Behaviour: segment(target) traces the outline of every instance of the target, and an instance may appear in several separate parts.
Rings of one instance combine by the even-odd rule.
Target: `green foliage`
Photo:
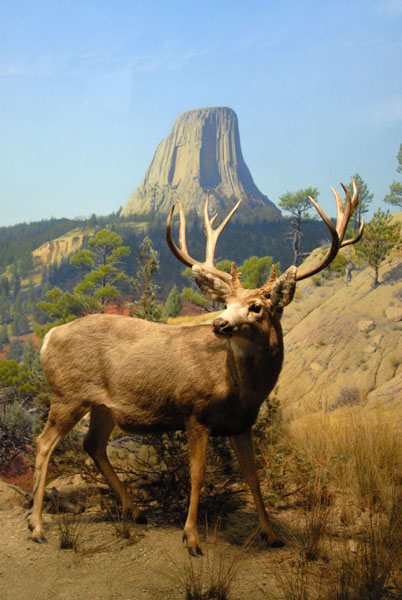
[[[56,287],[46,293],[47,300],[38,301],[37,308],[45,314],[52,323],[45,325],[35,325],[35,333],[42,338],[48,330],[55,326],[68,322],[86,314],[103,311],[105,303],[120,296],[120,292],[114,284],[128,279],[118,266],[123,258],[129,254],[130,249],[122,245],[122,238],[114,232],[105,229],[89,240],[88,244],[91,250],[83,249],[77,252],[71,259],[71,264],[88,272],[76,286],[72,292],[63,292],[60,288]]]
[[[78,268],[89,271],[74,289],[74,294],[79,297],[85,306],[87,312],[98,312],[103,310],[107,301],[117,299],[121,294],[115,284],[128,279],[118,266],[126,256],[131,252],[127,246],[122,246],[123,240],[117,233],[104,229],[88,241],[88,245],[91,250],[83,249],[77,252],[71,259],[70,263]]]
[[[251,289],[255,289],[261,287],[268,280],[272,266],[272,257],[268,256],[259,258],[256,256],[252,256],[244,261],[242,265],[238,267],[238,270],[241,275],[242,284],[244,288]],[[220,270],[230,273],[231,271],[231,261],[225,260],[217,263],[216,267]],[[280,264],[277,263],[274,265],[277,276],[280,274]]]
[[[8,277],[4,275],[0,279],[0,295],[4,295],[4,296],[8,297],[10,293],[10,285]]]
[[[3,324],[0,329],[0,348],[9,343],[8,328],[7,324]]]
[[[132,307],[132,312],[133,316],[151,321],[161,321],[163,308],[156,300],[156,286],[153,280],[154,276],[159,268],[159,257],[158,253],[153,247],[151,239],[147,236],[144,239],[140,247],[137,259],[137,277],[130,282],[136,293],[139,298]]]
[[[0,361],[0,388],[9,387],[17,385],[19,375],[20,371],[18,362],[14,359],[8,359],[6,360]]]
[[[375,213],[371,221],[366,227],[362,240],[356,247],[356,252],[357,256],[374,269],[374,277],[373,288],[378,284],[378,270],[381,264],[386,258],[390,252],[400,241],[400,223],[392,223],[392,216],[389,211],[385,212],[380,208]]]
[[[73,320],[84,315],[86,311],[86,307],[82,298],[69,292],[62,292],[59,288],[55,288],[46,293],[47,301],[39,301],[37,307],[46,314],[51,323],[43,326],[39,325],[35,325],[35,332],[38,337],[43,338],[46,333],[53,327]]]
[[[26,412],[17,401],[6,406],[1,424],[3,431],[6,436],[15,438],[19,440],[28,436],[31,429],[31,422]]]
[[[358,192],[359,198],[359,202],[353,216],[354,230],[358,230],[360,226],[362,220],[362,216],[368,212],[370,203],[372,202],[374,195],[369,191],[368,187],[364,181],[357,172],[353,177],[355,181]],[[353,187],[351,183],[348,188],[352,196],[353,194]]]
[[[384,201],[396,207],[402,208],[402,182],[394,181],[390,186],[390,190],[389,194],[385,196]],[[397,156],[398,163],[397,172],[402,173],[402,143]]]
[[[302,239],[301,227],[302,223],[309,215],[310,210],[313,206],[309,198],[310,197],[316,199],[319,194],[318,188],[309,187],[295,192],[287,192],[281,196],[278,203],[281,209],[289,213],[292,217],[290,221],[291,226],[290,237],[292,241],[293,255],[293,264],[297,265],[302,255],[301,246],[301,237]]]
[[[309,195],[314,199],[318,198],[319,192],[317,188],[309,187],[304,189],[300,189],[295,192],[291,192],[287,191],[285,194],[281,195],[278,204],[280,208],[286,212],[288,212],[295,217],[305,218],[312,207],[312,203],[309,199]]]
[[[182,308],[182,304],[180,294],[176,285],[174,285],[167,299],[164,309],[164,314],[165,318],[178,316],[181,312]]]
[[[15,360],[19,362],[21,359],[23,352],[23,342],[22,342],[18,339],[13,339],[10,344],[8,353],[6,358],[9,360]]]
[[[251,258],[247,259],[239,269],[241,276],[243,288],[254,289],[261,287],[266,281],[268,279],[272,263],[272,258],[268,256],[260,258],[253,256]]]
[[[202,307],[207,308],[210,306],[210,302],[200,293],[189,287],[184,287],[180,295],[181,299],[185,300],[192,303]]]

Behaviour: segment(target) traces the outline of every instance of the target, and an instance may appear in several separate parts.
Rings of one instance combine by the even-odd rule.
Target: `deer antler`
[[[349,189],[342,183],[341,184],[345,193],[345,207],[338,192],[331,186],[331,189],[335,197],[337,206],[337,222],[335,227],[325,213],[312,197],[308,197],[311,201],[330,231],[332,240],[330,247],[323,259],[314,267],[301,272],[297,271],[296,278],[297,281],[304,279],[322,270],[332,262],[337,254],[340,248],[357,242],[362,238],[364,227],[364,221],[363,219],[359,230],[356,237],[343,241],[349,220],[358,204],[358,191],[353,176],[352,178],[353,196],[351,199]]]
[[[218,270],[214,265],[214,257],[216,244],[221,233],[230,220],[242,201],[240,199],[219,226],[214,230],[212,226],[217,216],[217,212],[213,217],[209,218],[208,212],[209,204],[209,193],[207,193],[204,209],[204,223],[207,240],[206,245],[206,258],[204,263],[193,259],[188,252],[186,241],[186,222],[184,213],[180,201],[176,201],[179,208],[180,223],[179,234],[179,244],[180,248],[177,247],[172,237],[171,226],[175,205],[173,205],[167,218],[166,231],[166,240],[169,247],[178,260],[187,266],[191,267],[195,265],[200,265],[206,267],[222,278],[226,281],[231,282],[233,276],[223,271]]]

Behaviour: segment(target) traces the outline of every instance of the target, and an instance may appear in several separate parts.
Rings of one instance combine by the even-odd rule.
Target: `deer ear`
[[[230,294],[231,290],[227,282],[222,279],[215,274],[200,265],[193,265],[192,270],[196,282],[201,291],[209,298],[212,300],[220,302],[225,302],[226,297]]]
[[[294,295],[296,284],[296,274],[297,270],[295,266],[291,266],[276,280],[272,288],[270,298],[271,296],[271,303],[275,309],[282,309],[292,301]]]

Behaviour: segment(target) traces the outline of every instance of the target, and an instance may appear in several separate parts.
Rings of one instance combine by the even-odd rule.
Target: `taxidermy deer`
[[[359,241],[363,231],[363,224],[356,238],[343,241],[348,222],[359,201],[354,179],[352,199],[344,184],[345,205],[336,190],[337,222],[336,228],[315,201],[310,199],[331,233],[331,246],[321,261],[312,268],[300,271],[293,265],[277,278],[274,272],[260,289],[244,289],[234,262],[230,275],[214,267],[214,253],[218,237],[238,207],[239,201],[218,228],[212,228],[216,215],[210,219],[208,215],[208,195],[205,203],[204,216],[207,241],[205,262],[201,263],[191,257],[187,250],[184,213],[179,203],[180,222],[179,247],[173,241],[171,231],[173,207],[168,217],[166,231],[167,243],[178,260],[192,268],[196,281],[202,292],[212,300],[225,304],[225,310],[209,325],[182,328],[128,317],[103,314],[93,314],[51,329],[45,337],[41,351],[41,359],[51,392],[51,406],[46,426],[36,441],[37,448],[32,513],[30,520],[32,540],[45,542],[41,515],[47,467],[53,448],[89,412],[90,423],[84,447],[121,501],[124,514],[131,512],[135,520],[139,514],[109,461],[106,452],[107,441],[116,423],[124,431],[137,434],[186,430],[188,439],[191,485],[189,508],[183,535],[191,554],[201,553],[196,521],[200,492],[204,477],[206,448],[209,436],[229,436],[231,442],[254,498],[261,532],[270,546],[284,545],[274,532],[263,503],[255,465],[251,431],[261,404],[276,384],[283,362],[283,341],[280,321],[283,309],[293,298],[296,282],[317,273],[330,264],[341,247]]]

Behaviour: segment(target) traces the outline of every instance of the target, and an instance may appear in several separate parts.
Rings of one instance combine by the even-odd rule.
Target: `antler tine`
[[[340,225],[343,219],[344,213],[343,201],[338,192],[333,188],[335,187],[330,186],[330,188],[334,195],[336,200],[337,212],[337,224],[336,229],[339,235],[339,231]]]
[[[320,271],[330,264],[335,257],[341,247],[353,244],[359,241],[363,235],[364,221],[363,221],[358,233],[353,239],[343,241],[343,240],[349,220],[355,209],[358,203],[358,192],[356,184],[352,176],[353,196],[351,199],[349,189],[342,183],[341,184],[345,192],[345,208],[337,191],[331,187],[335,197],[337,206],[337,223],[336,228],[329,219],[313,198],[309,197],[314,206],[329,229],[331,234],[331,246],[324,257],[319,264],[309,269],[296,274],[296,280],[302,280]]]
[[[353,192],[353,196],[351,201],[352,207],[352,215],[359,201],[358,192],[357,186],[353,177],[351,177]]]
[[[341,184],[345,192],[345,208],[344,208],[342,199],[337,191],[331,186],[331,189],[336,199],[337,209],[337,223],[336,228],[340,241],[342,241],[345,234],[346,228],[349,220],[352,213],[352,206],[349,189],[342,183]]]
[[[352,176],[351,181],[352,181],[353,195],[351,199],[349,190],[342,182],[341,184],[345,192],[346,197],[346,201],[349,201],[350,205],[350,212],[348,218],[345,223],[344,230],[342,236],[340,234],[341,246],[339,247],[344,247],[358,242],[362,237],[364,229],[364,219],[362,219],[362,223],[356,236],[348,240],[342,241],[345,234],[348,222],[350,218],[353,214],[359,202],[358,191],[354,178]]]
[[[237,266],[235,262],[233,261],[231,265],[231,267],[232,285],[234,289],[238,288],[242,288],[242,284],[240,276],[240,274],[237,270]]]
[[[217,216],[217,212],[210,220],[208,212],[209,206],[209,193],[208,191],[204,207],[204,222],[207,239],[206,252],[206,258],[205,265],[214,266],[214,257],[216,244],[221,233],[224,228],[230,220],[237,209],[241,202],[241,198],[236,204],[219,226],[214,230],[212,226]]]
[[[324,257],[319,264],[311,268],[301,272],[297,271],[296,276],[296,280],[299,281],[308,277],[324,269],[335,257],[340,247],[340,242],[337,230],[320,206],[317,204],[313,198],[309,196],[309,200],[311,201],[330,231],[331,235],[331,246]]]
[[[166,226],[166,240],[169,247],[176,258],[187,266],[190,267],[200,263],[192,258],[188,253],[186,243],[186,238],[185,231],[186,223],[184,213],[180,202],[178,202],[180,219],[179,241],[180,245],[180,250],[176,245],[172,237],[171,226],[175,205],[173,205],[168,216]]]
[[[363,235],[364,228],[365,222],[364,224],[364,219],[362,219],[362,222],[358,232],[356,236],[355,237],[348,240],[342,242],[341,247],[343,247],[357,243],[361,239]]]

